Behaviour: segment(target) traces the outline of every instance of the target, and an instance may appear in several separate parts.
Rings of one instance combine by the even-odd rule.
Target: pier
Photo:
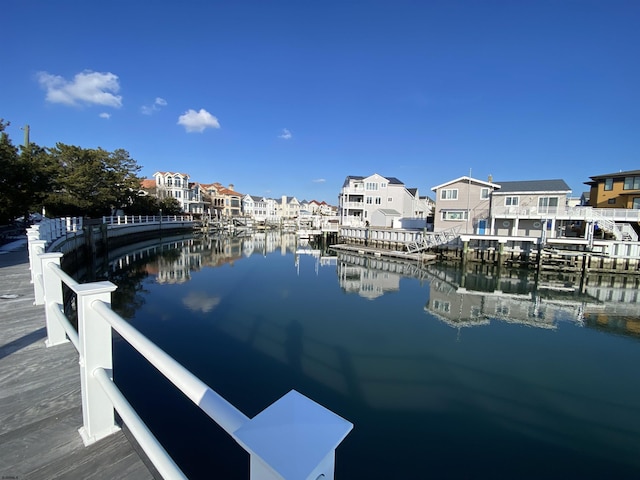
[[[54,478],[83,479],[112,478],[125,478],[135,480],[153,479],[154,475],[146,464],[146,457],[137,451],[137,446],[129,439],[127,430],[123,429],[101,442],[85,448],[78,431],[82,424],[82,416],[78,354],[71,342],[47,349],[44,341],[47,337],[42,306],[34,306],[34,291],[30,279],[26,241],[0,253],[0,377],[1,381],[0,396],[0,470],[3,478],[44,480]]]
[[[332,479],[335,471],[335,449],[353,427],[351,423],[293,389],[250,419],[111,309],[111,294],[118,287],[107,280],[80,284],[61,268],[62,251],[51,251],[50,246],[78,248],[80,238],[94,227],[80,229],[80,223],[48,220],[27,230],[28,245],[20,244],[21,255],[4,256],[2,287],[7,290],[2,296],[3,342],[1,349],[3,391],[8,408],[3,408],[3,425],[0,436],[3,447],[0,465],[11,467],[11,472],[3,472],[3,478],[170,478],[187,478],[114,382],[113,353],[113,335],[117,333],[250,455],[250,478]],[[137,238],[141,227],[155,229],[156,219],[142,220],[129,227],[104,229],[103,244],[112,236],[126,237],[128,231]],[[68,316],[63,294],[66,288],[74,294],[77,317],[77,329]],[[184,229],[183,221],[175,219],[177,230]],[[174,229],[164,222],[159,226],[162,231]],[[36,355],[23,357],[21,353],[34,351]],[[127,440],[126,431],[131,433],[131,443]],[[149,469],[143,460],[148,458]]]

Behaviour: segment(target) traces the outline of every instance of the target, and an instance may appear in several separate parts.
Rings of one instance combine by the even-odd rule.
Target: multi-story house
[[[155,185],[155,193],[158,198],[174,197],[180,204],[184,213],[201,214],[205,211],[205,202],[202,195],[204,191],[200,184],[189,182],[190,177],[188,174],[176,172],[165,172],[159,171],[154,173]]]
[[[242,214],[242,199],[244,195],[234,190],[234,185],[230,184],[228,188],[217,182],[212,184],[202,185],[210,199],[212,211],[212,214],[217,218],[229,218],[243,215]]]
[[[338,206],[340,221],[342,225],[364,225],[369,224],[373,226],[391,226],[393,220],[400,218],[426,218],[429,214],[426,201],[418,196],[418,189],[409,189],[405,187],[404,183],[394,177],[384,177],[378,174],[374,174],[367,177],[359,176],[347,176],[340,192]]]
[[[570,220],[567,205],[567,200],[571,190],[564,180],[559,179],[544,180],[496,182],[500,189],[492,191],[491,209],[491,223],[489,227],[490,234],[499,235],[538,237],[545,235],[552,237],[558,236],[556,230],[561,227],[557,220]],[[576,217],[580,216],[576,212]]]
[[[300,211],[300,204],[298,200],[294,197],[286,196],[282,196],[280,200],[276,200],[276,214],[279,218],[284,219],[289,219],[298,218]]]
[[[431,188],[436,194],[434,220],[434,232],[440,232],[456,228],[459,233],[472,233],[485,234],[488,228],[490,219],[491,193],[500,187],[491,181],[484,181],[472,178],[467,175]]]
[[[242,199],[242,207],[243,215],[261,222],[265,221],[269,219],[268,200],[266,197],[255,196],[247,194]]]
[[[589,198],[589,204],[595,208],[640,209],[640,170],[632,170],[593,176],[590,177],[591,180],[584,183],[590,187]]]

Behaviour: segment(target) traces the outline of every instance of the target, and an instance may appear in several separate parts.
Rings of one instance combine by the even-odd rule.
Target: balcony
[[[547,219],[577,220],[590,221],[597,220],[604,218],[614,222],[640,222],[640,209],[595,209],[591,207],[517,207],[509,206],[507,207],[493,207],[491,213],[494,218]]]

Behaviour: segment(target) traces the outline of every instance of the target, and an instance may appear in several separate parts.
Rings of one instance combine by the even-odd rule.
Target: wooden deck
[[[71,343],[48,348],[44,344],[46,333],[43,307],[33,305],[34,297],[25,244],[8,253],[0,250],[0,476],[4,479],[148,479],[159,478],[146,465],[148,461],[138,450],[134,440],[130,441],[125,429],[88,447],[84,446],[78,431],[82,424],[78,354]]]

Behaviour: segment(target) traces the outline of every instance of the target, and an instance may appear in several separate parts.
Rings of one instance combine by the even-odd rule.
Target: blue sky
[[[22,143],[22,126],[30,124],[32,141],[45,147],[60,142],[88,148],[126,149],[142,168],[141,174],[148,178],[157,170],[189,173],[194,182],[232,184],[241,193],[323,200],[335,205],[345,176],[378,174],[395,177],[431,196],[431,187],[470,173],[476,178],[510,181],[563,178],[579,197],[589,176],[640,167],[640,1],[537,0],[491,1],[347,1],[123,1],[5,0],[2,5],[3,52],[0,79],[0,117],[12,123],[8,131],[15,144]]]

